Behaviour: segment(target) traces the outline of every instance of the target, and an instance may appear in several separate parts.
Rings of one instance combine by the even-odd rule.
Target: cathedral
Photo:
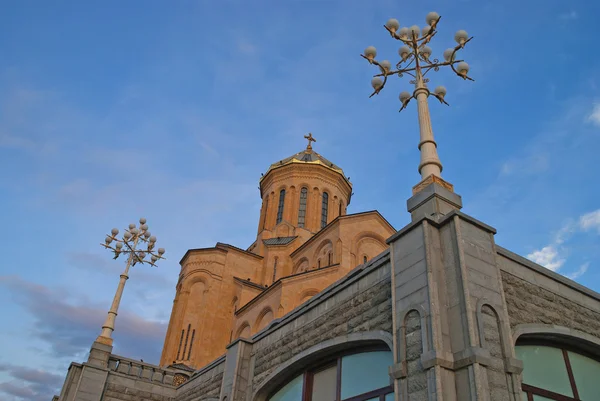
[[[307,149],[272,164],[262,176],[259,183],[262,202],[256,239],[247,249],[220,242],[213,247],[188,250],[181,260],[181,269],[171,316],[161,358],[160,365],[179,364],[198,369],[221,355],[232,340],[241,337],[249,338],[270,324],[273,319],[282,317],[347,274],[358,265],[363,264],[387,249],[386,240],[396,231],[376,210],[352,214],[345,213],[352,197],[352,185],[341,168],[313,150],[312,145],[316,140],[309,133]]]
[[[71,363],[60,394],[52,401],[448,401],[477,400],[496,401],[547,400],[566,401],[597,400],[600,392],[600,294],[495,244],[496,229],[462,212],[462,199],[441,176],[441,166],[432,137],[421,149],[420,179],[405,205],[412,221],[397,231],[376,211],[347,214],[353,187],[341,168],[313,150],[314,138],[309,134],[306,149],[272,164],[260,179],[261,205],[256,240],[245,249],[221,242],[210,248],[190,249],[183,255],[172,312],[159,366],[112,353],[112,338],[101,335],[92,345],[87,361]]]

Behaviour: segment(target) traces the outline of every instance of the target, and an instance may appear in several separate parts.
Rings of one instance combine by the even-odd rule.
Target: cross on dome
[[[310,134],[304,136],[304,138],[308,140],[307,149],[312,149],[311,142],[316,142],[316,140],[312,135],[312,133],[308,133]]]

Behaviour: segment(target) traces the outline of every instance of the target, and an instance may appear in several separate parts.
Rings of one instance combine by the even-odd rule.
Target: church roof
[[[283,166],[295,163],[310,164],[322,165],[327,168],[337,172],[343,176],[345,180],[349,182],[348,178],[344,174],[343,170],[341,168],[310,148],[304,150],[284,159],[272,164],[267,171],[261,178],[261,181],[270,171]]]

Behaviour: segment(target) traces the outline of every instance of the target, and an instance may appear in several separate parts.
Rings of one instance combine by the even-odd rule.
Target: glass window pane
[[[342,358],[341,387],[341,398],[344,399],[361,394],[390,385],[390,380],[387,368],[393,364],[392,352],[386,351],[377,351],[350,355]]]
[[[544,346],[527,346],[516,346],[516,356],[523,361],[524,368],[523,373],[523,383],[572,397],[573,395],[566,367],[561,349]]]
[[[268,400],[272,401],[302,401],[303,375],[300,375],[291,381],[281,389],[274,395]]]
[[[538,395],[533,395],[533,400],[536,401],[555,401],[552,399],[548,398]]]
[[[528,397],[526,392],[522,391],[522,401],[528,401]]]
[[[393,391],[392,393],[386,394],[385,399],[385,401],[393,401],[395,400]]]
[[[336,399],[337,366],[333,366],[314,374],[313,378],[312,401],[335,401]]]
[[[592,359],[576,353],[568,352],[569,359],[580,398],[585,401],[596,399],[600,393],[600,363]]]

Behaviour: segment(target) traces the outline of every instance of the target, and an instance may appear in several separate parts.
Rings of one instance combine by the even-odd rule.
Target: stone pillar
[[[227,348],[226,358],[219,400],[236,401],[246,401],[246,394],[249,394],[248,390],[251,383],[250,361],[252,348],[252,343],[245,339],[239,338],[229,345]]]
[[[389,371],[395,380],[396,400],[437,400],[441,401],[486,400],[521,401],[517,375],[521,370],[521,365],[514,357],[506,304],[504,298],[500,273],[496,260],[494,229],[460,212],[460,197],[442,188],[427,187],[410,199],[408,204],[413,213],[413,222],[390,238],[392,272],[395,364]]]

